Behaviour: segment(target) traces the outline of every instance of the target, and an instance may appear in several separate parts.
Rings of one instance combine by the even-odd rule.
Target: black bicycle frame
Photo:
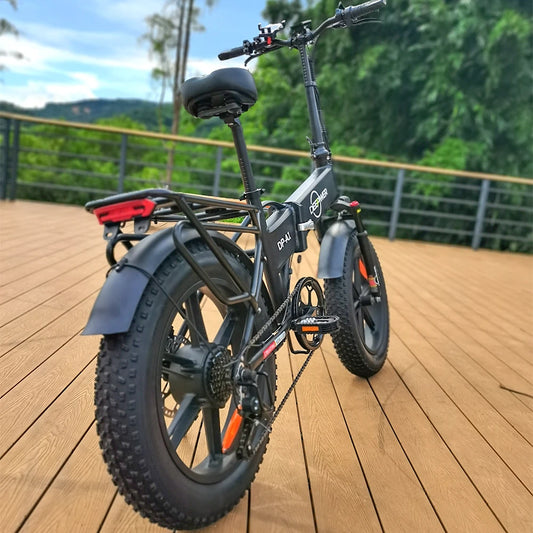
[[[143,239],[151,220],[177,222],[172,231],[172,238],[175,247],[217,299],[227,306],[239,304],[249,305],[241,346],[247,346],[251,339],[256,315],[262,311],[259,304],[264,279],[267,287],[273,312],[285,302],[290,290],[291,260],[294,254],[306,250],[308,231],[318,226],[327,210],[339,197],[333,171],[329,149],[319,107],[316,83],[306,47],[307,41],[303,39],[294,45],[298,50],[301,62],[311,128],[311,156],[314,166],[313,172],[290,196],[284,203],[262,202],[261,191],[256,185],[240,121],[237,117],[229,114],[222,117],[231,130],[242,176],[245,203],[159,189],[155,189],[121,194],[88,203],[86,208],[91,211],[116,207],[149,198],[157,208],[155,212],[135,218],[135,235],[123,234],[120,229],[122,224],[113,220],[105,225],[104,235],[108,242],[107,256],[109,263],[119,269],[129,265],[114,260],[114,247],[119,241],[130,249],[131,241]],[[237,241],[244,232],[255,236],[255,248],[244,253],[254,258],[251,286],[247,288],[236,275],[218,246],[221,238],[219,231],[234,231],[232,241]],[[187,248],[188,236],[191,231],[205,243],[231,278],[238,290],[238,294],[227,299],[212,281]],[[275,351],[275,345],[283,340],[289,326],[279,317],[269,338],[254,348],[254,355],[240,353],[241,361],[256,368]],[[244,216],[245,220],[240,226],[216,223],[232,216]]]
[[[240,120],[231,118],[226,120],[232,132],[241,172],[244,189],[244,196],[249,204],[257,208],[260,230],[256,239],[262,243],[261,248],[262,256],[255,255],[256,260],[263,259],[265,276],[274,307],[278,307],[287,296],[289,287],[289,270],[288,263],[293,254],[307,249],[307,232],[315,227],[326,211],[339,198],[331,163],[331,156],[326,140],[325,131],[318,103],[318,95],[316,83],[305,43],[303,42],[297,46],[300,55],[311,129],[311,155],[315,168],[311,175],[291,194],[289,198],[266,219],[262,206],[260,193],[254,178]]]

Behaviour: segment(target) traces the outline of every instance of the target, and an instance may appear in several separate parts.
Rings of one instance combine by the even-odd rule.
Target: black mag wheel
[[[370,242],[370,246],[376,270],[376,281],[380,287],[381,301],[371,303],[367,271],[356,236],[354,232],[350,237],[345,253],[342,278],[325,279],[326,314],[339,316],[339,330],[331,335],[337,353],[341,361],[350,372],[361,377],[370,377],[381,369],[386,359],[389,340],[389,315],[386,288],[382,270],[376,252]]]
[[[95,397],[97,428],[104,457],[114,481],[128,503],[150,520],[170,529],[191,529],[205,526],[227,513],[239,500],[252,482],[266,448],[266,441],[252,457],[242,458],[237,452],[245,423],[237,411],[230,360],[240,349],[247,308],[245,304],[225,306],[207,288],[177,252],[164,262],[146,288],[128,333],[104,337],[98,357]],[[189,247],[196,259],[226,297],[240,293],[204,243],[196,242]],[[258,383],[259,393],[264,403],[271,406],[276,379],[274,358],[269,358],[261,370]],[[250,282],[250,272],[237,256],[224,252],[233,269],[246,284]],[[268,309],[263,300],[254,327],[256,331],[268,320]]]

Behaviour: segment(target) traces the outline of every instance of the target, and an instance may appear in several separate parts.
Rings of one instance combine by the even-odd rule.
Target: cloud
[[[21,107],[30,108],[37,108],[42,107],[49,102],[68,102],[96,98],[94,90],[84,82],[67,82],[63,83],[55,82],[51,83],[30,80],[24,85],[11,85],[2,87],[2,98]]]
[[[197,58],[191,57],[188,62],[187,69],[187,77],[206,75],[215,70],[223,68],[239,67],[243,67],[243,58],[237,58],[222,62],[216,58],[209,59],[203,58]]]
[[[115,22],[120,21],[120,25],[125,25],[139,29],[146,29],[145,18],[155,13],[161,13],[166,2],[162,0],[122,0],[110,2],[107,0],[95,0],[86,3],[86,8],[91,10],[100,17]]]
[[[69,74],[72,78],[82,84],[86,87],[91,90],[95,90],[99,88],[101,84],[100,80],[97,76],[92,73],[82,72],[76,72]]]
[[[20,52],[25,56],[21,60],[7,55],[0,58],[6,69],[0,77],[0,100],[8,101],[23,107],[41,107],[47,102],[63,102],[84,99],[96,98],[103,94],[109,97],[136,97],[147,98],[149,89],[148,82],[152,65],[146,53],[138,48],[135,41],[132,46],[106,46],[113,37],[102,32],[97,38],[94,33],[59,31],[55,33],[43,25],[31,33],[36,37],[31,39],[26,32],[18,38],[11,36],[4,36],[1,49]],[[95,49],[80,43],[87,42],[99,43]]]
[[[37,25],[33,24],[31,33],[25,32],[19,37],[7,35],[3,37],[2,48],[22,53],[24,57],[22,61],[11,58],[4,58],[4,64],[9,68],[20,73],[30,74],[36,70],[57,70],[57,65],[63,63],[78,63],[84,65],[95,65],[101,67],[117,67],[143,71],[150,71],[152,66],[147,53],[138,43],[136,39],[129,39],[120,33],[92,32],[76,31],[53,28],[45,25]]]
[[[17,21],[20,36],[2,35],[1,50],[20,52],[24,57],[21,61],[8,55],[0,58],[6,69],[0,76],[0,100],[9,101],[24,107],[36,107],[44,105],[47,101],[61,102],[102,97],[115,98],[158,98],[158,91],[150,81],[150,74],[155,64],[148,56],[148,47],[146,43],[140,43],[138,37],[146,28],[144,18],[154,12],[161,11],[164,0],[131,0],[123,1],[93,0],[82,5],[87,17],[98,14],[100,23],[93,19],[90,24],[91,30],[67,28],[55,25],[59,22],[56,18],[54,24],[46,24],[46,20],[35,22]],[[243,65],[241,58],[221,63],[215,58],[199,58],[191,48],[192,56],[189,60],[187,77],[204,75],[218,68]]]

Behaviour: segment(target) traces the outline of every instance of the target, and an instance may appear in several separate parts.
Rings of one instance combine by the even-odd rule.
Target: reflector
[[[133,200],[119,203],[94,209],[93,213],[96,215],[100,224],[104,224],[110,222],[115,223],[128,221],[138,217],[149,217],[153,212],[157,204],[151,200],[144,198],[145,199]]]

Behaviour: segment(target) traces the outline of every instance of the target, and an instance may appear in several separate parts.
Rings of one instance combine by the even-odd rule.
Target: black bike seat
[[[257,100],[257,91],[252,74],[248,70],[241,68],[226,68],[217,70],[206,76],[192,78],[184,82],[181,88],[183,104],[187,111],[197,118],[209,118],[213,116],[219,116],[227,113],[238,115],[248,110]]]

